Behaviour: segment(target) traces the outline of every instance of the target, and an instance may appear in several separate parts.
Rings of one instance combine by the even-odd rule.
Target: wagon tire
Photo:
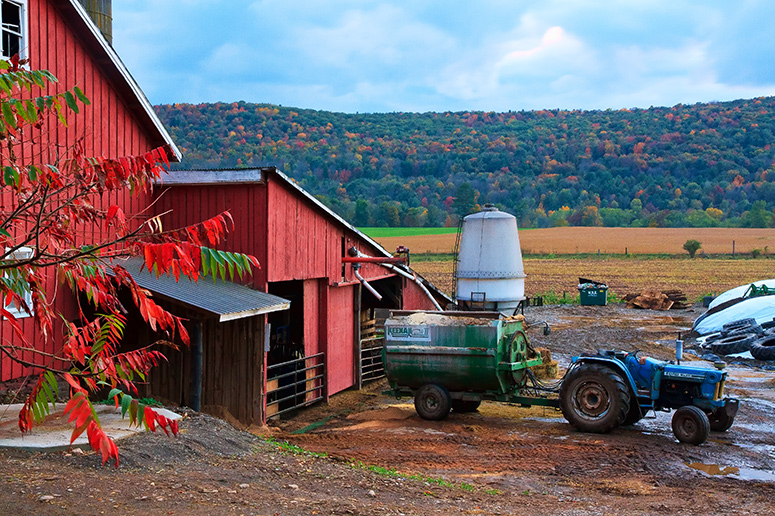
[[[706,441],[710,432],[710,422],[707,415],[700,408],[690,405],[686,405],[677,409],[672,419],[672,429],[675,436],[680,442],[695,445],[699,445]]]
[[[755,359],[765,361],[775,361],[775,336],[766,336],[761,338],[752,344],[750,350],[751,354]]]
[[[426,384],[419,389],[415,395],[415,409],[422,419],[439,421],[445,419],[449,413],[451,406],[451,401],[449,393],[445,387],[435,384]]]
[[[751,349],[752,344],[756,341],[758,335],[745,333],[739,333],[715,341],[711,343],[710,348],[711,352],[723,355],[727,355],[745,352]]]
[[[481,403],[481,400],[462,400],[453,399],[451,402],[451,408],[454,412],[461,413],[468,413],[475,412],[479,407]]]
[[[560,392],[560,401],[563,414],[570,424],[581,431],[596,433],[608,433],[623,423],[629,414],[631,398],[629,389],[620,375],[611,368],[597,364],[583,364],[573,369],[563,382]]]

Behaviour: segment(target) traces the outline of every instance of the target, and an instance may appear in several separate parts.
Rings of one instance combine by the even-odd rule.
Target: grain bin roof
[[[290,301],[283,298],[220,279],[213,281],[212,277],[201,278],[196,283],[183,276],[177,281],[173,278],[163,274],[158,278],[143,267],[143,260],[139,258],[132,258],[121,264],[131,275],[140,287],[147,289],[162,298],[170,300],[215,316],[222,322],[278,311],[290,309]]]

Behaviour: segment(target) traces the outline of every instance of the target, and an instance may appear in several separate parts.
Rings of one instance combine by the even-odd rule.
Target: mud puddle
[[[707,464],[695,462],[684,464],[690,468],[699,471],[709,476],[723,476],[751,481],[775,482],[775,471],[769,471],[752,468],[729,466],[721,466],[717,464]]]

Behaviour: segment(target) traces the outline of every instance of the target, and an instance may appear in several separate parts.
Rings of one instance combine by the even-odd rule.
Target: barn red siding
[[[435,306],[424,291],[414,282],[404,277],[403,294],[402,299],[403,305],[402,309],[409,310],[436,310]]]
[[[312,208],[310,204],[289,187],[278,182],[269,180],[267,185],[268,217],[268,239],[271,244],[267,251],[267,280],[271,282],[326,277],[327,250],[332,246],[331,238],[336,238],[337,233],[325,218]]]
[[[67,127],[59,126],[53,116],[36,136],[36,141],[21,152],[21,159],[29,164],[33,159],[53,163],[55,157],[72,148],[76,141],[82,138],[87,155],[116,157],[146,153],[159,144],[151,145],[146,127],[133,116],[125,100],[105,74],[102,67],[82,45],[82,40],[51,0],[28,0],[29,29],[27,45],[31,68],[50,70],[60,81],[47,93],[60,92],[78,85],[91,100],[91,105],[82,107],[78,115],[69,112]],[[46,292],[57,293],[55,308],[71,318],[76,314],[69,288],[56,282],[53,277],[46,280]],[[54,339],[44,340],[34,327],[32,317],[20,320],[24,332],[37,348],[47,353],[56,353]],[[134,197],[127,195],[119,199],[115,196],[105,199],[105,203],[119,203],[127,213],[135,213],[148,204],[148,197],[144,194]],[[4,357],[0,361],[0,381],[27,375],[30,371]],[[0,324],[0,338],[7,342],[17,342],[8,324]],[[10,199],[2,199],[3,204],[10,205]],[[31,353],[27,353],[23,358],[32,359]]]
[[[322,340],[320,338],[320,310],[321,306],[320,299],[320,281],[316,279],[304,281],[303,293],[304,305],[304,337],[305,355],[310,356],[325,351]],[[321,288],[327,288],[324,284]]]
[[[354,297],[357,290],[354,286],[328,288],[327,333],[327,372],[328,394],[331,395],[346,389],[354,385],[354,362],[355,358],[354,347],[355,340],[354,331]]]
[[[251,254],[257,257],[261,265],[259,269],[253,271],[252,277],[246,278],[246,283],[263,291],[266,291],[267,263],[266,215],[266,189],[264,185],[251,184],[247,185],[187,186],[164,187],[160,189],[154,209],[156,214],[165,214],[163,220],[165,228],[179,228],[207,219],[225,211],[230,211],[235,225],[219,248],[226,250]]]

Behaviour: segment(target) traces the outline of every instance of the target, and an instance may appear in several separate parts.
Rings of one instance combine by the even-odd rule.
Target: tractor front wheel
[[[712,412],[707,415],[709,420],[710,430],[716,432],[725,432],[734,424],[734,416],[730,416],[728,412],[722,407]]]
[[[611,368],[598,364],[581,364],[573,369],[563,382],[560,392],[560,401],[563,414],[570,424],[582,431],[597,433],[607,433],[623,423],[630,410],[631,397],[630,392],[622,377]]]
[[[710,423],[706,414],[699,408],[691,405],[687,405],[677,409],[672,419],[672,427],[674,435],[680,442],[695,445],[699,445],[706,441],[710,432]]]
[[[417,412],[423,419],[430,420],[441,420],[447,417],[450,411],[451,403],[449,392],[442,386],[435,384],[426,384],[421,387],[415,395],[415,407]]]

